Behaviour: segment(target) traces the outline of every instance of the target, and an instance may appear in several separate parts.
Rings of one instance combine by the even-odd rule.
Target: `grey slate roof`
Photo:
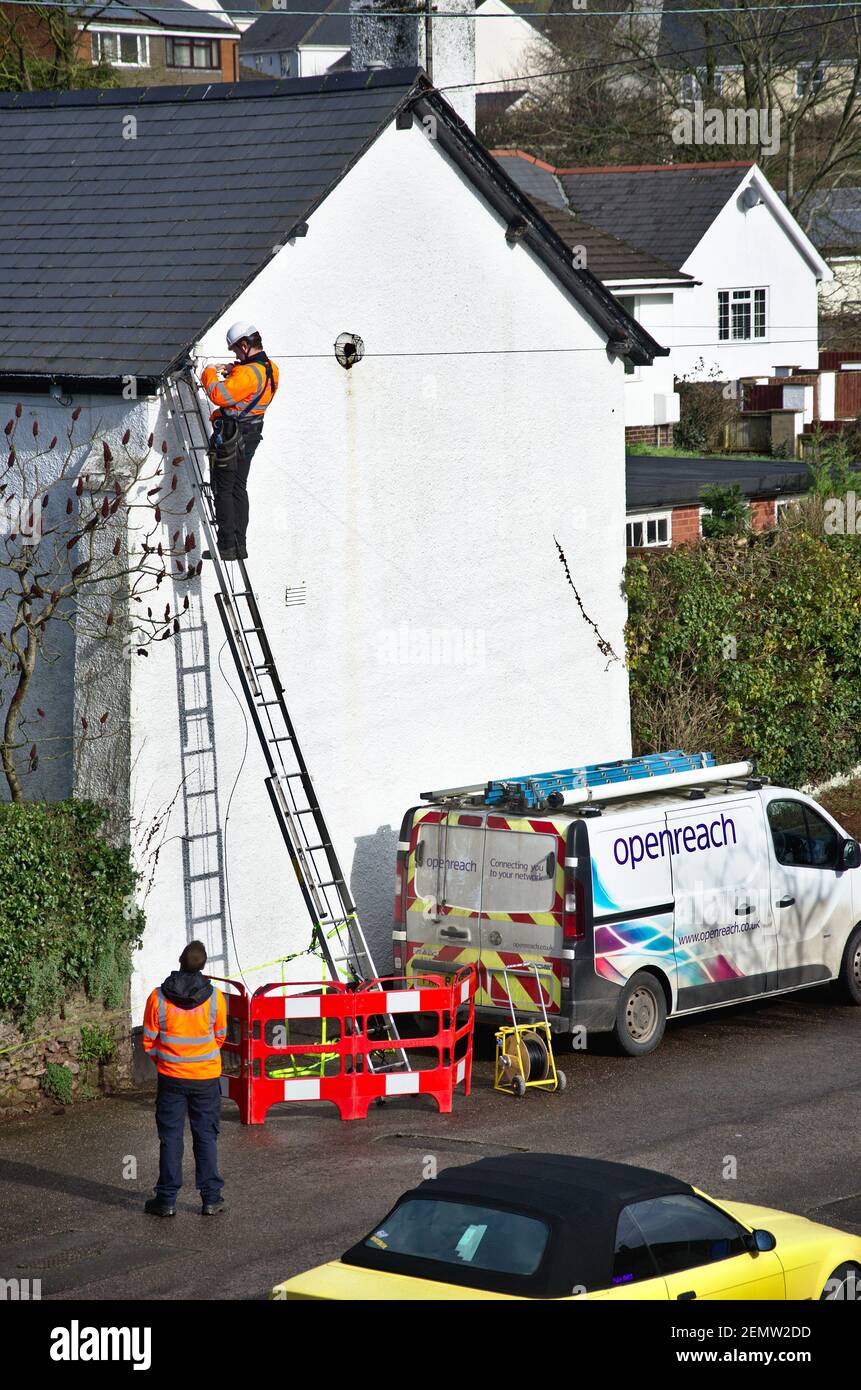
[[[514,181],[532,198],[541,200],[546,204],[558,208],[567,208],[567,202],[554,171],[531,156],[521,152],[493,150],[494,156]]]
[[[751,162],[628,166],[571,170],[551,168],[520,151],[495,151],[495,156],[523,191],[555,207],[565,208],[628,244],[659,259],[677,273],[750,168]]]
[[[350,48],[351,32],[349,13],[349,0],[314,0],[313,5],[306,0],[288,0],[279,10],[262,15],[244,33],[240,42],[240,55],[252,53],[278,53],[291,51],[302,45],[313,44]],[[290,12],[317,10],[325,13],[317,15]]]
[[[808,491],[810,476],[807,466],[803,462],[768,460],[735,460],[716,458],[684,458],[627,454],[626,459],[626,503],[628,512],[642,509],[688,505],[699,505],[701,488],[715,484],[725,486],[738,483],[743,494],[750,500],[802,494]]]
[[[462,172],[615,345],[636,363],[666,353],[589,272],[574,268],[569,249],[494,161],[417,68],[326,75],[309,79],[62,93],[0,93],[0,284],[9,287],[0,301],[0,376],[115,380],[128,374],[153,383],[168,372],[276,253],[275,248],[306,220],[390,121],[404,108],[436,113],[438,147],[456,161]],[[123,139],[124,115],[137,117],[137,139]],[[233,187],[242,189],[242,201],[224,195]]]
[[[585,250],[585,264],[603,282],[659,280],[695,284],[694,277],[674,269],[661,259],[630,245],[603,229],[597,227],[563,208],[552,207],[535,198],[536,206],[572,250],[579,247]]]
[[[379,133],[414,87],[415,71],[381,74],[179,88],[0,95],[0,283],[7,287],[0,301],[0,373],[86,373],[108,377],[129,373],[148,379],[157,377],[221,313],[270,258],[273,246],[308,216]],[[137,120],[137,140],[123,140],[123,114],[132,112]],[[230,187],[242,188],[242,202],[224,196]]]
[[[590,222],[608,229],[624,240],[663,259],[679,270],[751,168],[750,161],[730,165],[706,164],[587,170],[559,173],[572,209]]]
[[[812,195],[809,216],[808,234],[820,253],[840,253],[861,256],[861,187],[843,187],[836,189],[820,190]]]

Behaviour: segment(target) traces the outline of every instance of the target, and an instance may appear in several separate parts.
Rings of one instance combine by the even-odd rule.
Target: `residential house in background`
[[[836,188],[818,191],[812,196],[808,220],[810,237],[831,268],[833,279],[820,285],[820,312],[826,318],[861,317],[861,186],[843,186]]]
[[[562,203],[573,213],[665,264],[671,274],[690,277],[685,286],[663,283],[644,290],[620,286],[621,293],[633,295],[639,320],[671,348],[670,365],[674,377],[716,378],[728,382],[771,372],[781,362],[816,362],[818,350],[818,286],[832,277],[831,269],[755,164],[740,162],[567,169],[544,165],[519,151],[495,151],[496,156],[526,191]],[[631,428],[642,428],[642,400],[631,394]]]
[[[92,17],[81,32],[81,58],[93,62],[104,61],[114,69],[124,85],[147,85],[231,81],[238,77],[238,31],[216,0],[149,0],[141,7],[121,0],[110,0],[107,4],[92,5]]]
[[[265,75],[280,78],[294,78],[320,75],[349,55],[351,39],[350,8],[349,0],[320,0],[312,6],[305,0],[287,0],[276,9],[264,14],[250,25],[242,35],[239,49],[241,66],[255,69]],[[308,14],[311,9],[319,10],[319,14]]]
[[[628,454],[626,465],[626,545],[628,549],[665,549],[696,540],[701,536],[704,508],[700,499],[703,488],[716,484],[727,486],[737,483],[750,508],[750,522],[753,530],[767,530],[779,525],[782,511],[801,499],[808,490],[809,472],[805,464],[793,461],[761,460],[717,460],[709,458],[684,458]]]
[[[390,956],[392,887],[400,817],[423,787],[483,780],[512,766],[556,766],[562,746],[572,761],[616,759],[631,752],[625,664],[607,661],[565,582],[553,537],[564,547],[587,614],[616,652],[624,651],[624,361],[646,368],[662,350],[591,273],[421,73],[413,69],[134,92],[137,140],[122,139],[128,91],[0,95],[0,276],[13,289],[0,306],[0,391],[5,419],[22,403],[21,439],[64,437],[73,407],[82,467],[105,433],[120,468],[125,430],[139,447],[151,432],[179,482],[148,546],[174,533],[196,555],[202,543],[182,434],[164,402],[163,380],[186,359],[223,361],[227,325],[240,318],[257,324],[282,376],[252,468],[248,567],[302,746],[380,969]],[[146,661],[83,641],[41,672],[32,696],[60,739],[106,708],[117,734],[33,772],[29,795],[107,797],[135,843],[149,925],[135,965],[133,1013],[183,936],[205,941],[214,973],[229,975],[303,949],[310,926],[264,787],[265,763],[253,738],[246,757],[246,713],[224,666],[211,567],[194,576],[171,574],[160,595],[184,615],[177,637],[157,643]],[[510,718],[529,671],[529,724]],[[357,349],[349,360],[335,350],[344,333]],[[134,554],[142,536],[130,512],[128,538]],[[224,198],[225,187],[242,186],[242,202]]]

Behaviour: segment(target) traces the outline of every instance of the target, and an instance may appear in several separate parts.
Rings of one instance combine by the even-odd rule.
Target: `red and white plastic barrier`
[[[329,1100],[337,1106],[342,1120],[365,1118],[371,1102],[392,1096],[414,1094],[431,1095],[441,1113],[451,1112],[455,1088],[462,1083],[467,1096],[471,1088],[476,972],[468,965],[454,975],[423,975],[420,987],[407,988],[406,977],[383,977],[355,990],[342,983],[289,983],[290,995],[273,995],[284,988],[283,982],[269,983],[250,994],[244,985],[232,980],[221,980],[235,991],[228,994],[228,1039],[223,1052],[238,1059],[222,1079],[222,1093],[238,1104],[242,1124],[262,1124],[270,1107],[285,1101]],[[436,1015],[436,1025],[431,1036],[390,1038],[367,1036],[374,1019],[409,1014]],[[339,1036],[326,1042],[272,1040],[269,1025],[309,1019],[332,1020]],[[276,1078],[266,1073],[271,1058],[282,1060],[285,1070],[295,1056],[306,1072],[310,1056],[328,1057],[327,1074]],[[429,1065],[382,1071],[387,1054],[404,1051],[430,1058]],[[374,1054],[374,1071],[368,1066],[368,1054]],[[458,1025],[458,1014],[465,1009],[467,1018]]]

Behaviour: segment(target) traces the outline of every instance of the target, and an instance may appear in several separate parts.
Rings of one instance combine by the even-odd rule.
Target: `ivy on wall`
[[[104,812],[90,803],[69,801],[50,805],[38,803],[0,804],[0,1009],[28,1030],[39,1016],[53,1013],[70,990],[83,988],[89,996],[115,1008],[121,1004],[131,972],[132,953],[142,937],[144,919],[133,898],[136,879],[128,848],[111,848],[100,835]]]
[[[853,534],[829,535],[823,521],[821,499],[812,498],[784,528],[739,539],[706,540],[668,552],[646,552],[628,558],[626,573],[629,616],[627,635],[634,749],[639,753],[674,747],[709,749],[723,762],[754,754],[760,770],[779,782],[797,785],[821,781],[861,763],[861,541]]]

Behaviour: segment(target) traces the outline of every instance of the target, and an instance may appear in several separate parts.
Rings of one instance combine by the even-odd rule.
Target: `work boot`
[[[237,550],[234,548],[219,548],[218,554],[221,559],[225,561],[236,561],[239,557]],[[213,558],[211,551],[207,549],[202,552],[202,559],[207,560],[212,560]]]
[[[146,1214],[161,1217],[172,1217],[176,1215],[176,1206],[160,1198],[156,1197],[146,1201],[144,1210]]]
[[[202,1201],[201,1216],[210,1216],[218,1213],[224,1210],[225,1204],[223,1197],[220,1197],[213,1202]]]

